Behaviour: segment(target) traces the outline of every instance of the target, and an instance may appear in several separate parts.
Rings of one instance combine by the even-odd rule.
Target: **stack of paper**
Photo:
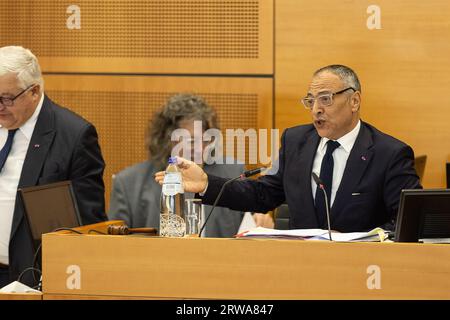
[[[440,243],[445,244],[449,244],[450,242],[450,238],[422,238],[424,239],[419,239],[419,242],[428,243],[435,243],[439,244]]]
[[[329,240],[328,230],[318,229],[299,229],[285,230],[271,229],[260,227],[255,228],[237,235],[237,237],[244,238],[272,238],[291,239],[314,240]],[[384,241],[389,236],[382,228],[376,228],[368,232],[356,232],[346,233],[332,232],[331,236],[333,241],[341,242],[360,241]]]
[[[0,293],[41,293],[41,291],[36,290],[25,285],[17,281],[15,281],[7,285],[0,289]]]

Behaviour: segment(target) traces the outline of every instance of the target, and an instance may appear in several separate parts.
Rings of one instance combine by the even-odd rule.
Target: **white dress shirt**
[[[338,189],[342,179],[348,158],[361,128],[361,123],[359,120],[354,129],[336,141],[341,145],[332,153],[334,163],[331,193],[330,206],[332,206]],[[327,143],[330,139],[322,137],[317,149],[313,164],[312,172],[314,172],[320,177],[320,172],[322,160],[326,152],[327,147]],[[317,185],[312,177],[311,182],[313,198],[315,199]]]
[[[40,110],[41,110],[44,98],[43,93],[35,111],[31,117],[20,127],[15,134],[12,146],[10,152],[3,168],[0,173],[0,263],[9,265],[9,244],[13,217],[15,205],[17,190],[24,162],[28,148]],[[0,126],[0,150],[5,145],[7,138],[8,130]]]

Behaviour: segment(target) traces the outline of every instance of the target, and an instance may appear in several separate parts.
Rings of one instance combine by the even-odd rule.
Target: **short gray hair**
[[[40,66],[36,57],[30,50],[19,46],[6,46],[0,48],[0,75],[4,75],[10,73],[16,73],[20,88],[25,89],[34,84],[40,84],[40,90],[43,91],[43,86],[44,82],[42,76]]]
[[[346,85],[355,89],[360,92],[361,92],[361,85],[357,75],[352,69],[346,66],[342,65],[330,65],[321,68],[314,73],[313,77],[314,77],[324,72],[329,72],[334,74],[338,76]]]

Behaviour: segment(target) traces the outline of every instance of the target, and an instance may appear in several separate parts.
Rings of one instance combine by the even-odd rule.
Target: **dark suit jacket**
[[[105,213],[103,172],[105,164],[101,154],[96,130],[93,125],[69,110],[58,106],[45,96],[44,101],[35,126],[24,162],[18,188],[47,184],[58,181],[71,180],[83,224],[89,224],[107,220]],[[32,266],[34,251],[30,234],[19,197],[16,197],[16,202],[12,225],[11,236],[9,247],[9,260],[11,281],[16,280],[19,274],[25,269]],[[30,280],[30,273],[21,281],[28,284]]]
[[[369,124],[361,122],[361,129],[349,156],[342,179],[331,210],[331,229],[343,232],[366,231],[378,226],[389,227],[389,223],[393,224],[397,213],[401,188],[421,188],[419,180],[414,168],[414,157],[413,150],[402,142],[381,132]],[[279,167],[276,174],[264,176],[256,180],[237,181],[226,187],[219,204],[237,210],[263,212],[273,209],[286,201],[290,212],[290,228],[318,228],[327,229],[327,225],[319,225],[311,190],[311,174],[313,161],[320,139],[313,125],[303,125],[287,129],[283,134],[279,156]],[[214,176],[209,176],[209,186],[203,198],[204,203],[212,203],[225,180]]]

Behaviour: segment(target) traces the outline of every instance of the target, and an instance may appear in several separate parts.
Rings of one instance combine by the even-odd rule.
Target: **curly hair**
[[[169,98],[161,111],[155,113],[154,117],[149,123],[147,141],[149,157],[154,165],[160,170],[164,169],[171,154],[172,146],[171,139],[171,135],[174,130],[179,128],[179,124],[184,120],[197,120],[202,121],[202,126],[205,131],[211,128],[218,128],[218,122],[216,113],[202,97],[191,94],[178,94]]]

